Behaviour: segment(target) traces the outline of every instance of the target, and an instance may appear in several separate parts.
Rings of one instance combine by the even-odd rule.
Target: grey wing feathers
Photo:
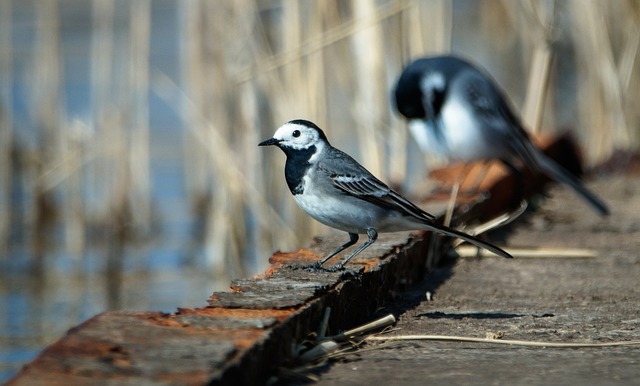
[[[334,148],[335,151],[318,163],[318,169],[326,174],[332,181],[335,187],[346,193],[363,200],[368,201],[387,208],[403,212],[406,214],[431,221],[435,219],[435,217],[419,208],[391,189],[383,182],[378,179],[365,168],[346,154]]]
[[[371,176],[361,176],[332,174],[331,177],[334,185],[351,194],[359,196],[360,195],[370,195],[378,197],[381,197],[389,193],[390,189],[382,182]]]
[[[401,207],[405,212],[417,217],[431,221],[435,220],[435,217],[421,209],[394,191],[390,190],[389,194],[384,197],[384,201],[392,204],[397,207]]]
[[[514,130],[524,137],[529,137],[522,128],[518,117],[514,115],[512,107],[508,104],[509,99],[492,79],[488,74],[484,74],[476,68],[465,70],[456,81],[457,86],[463,94],[478,118],[481,120],[485,128],[490,130],[492,135],[509,136],[514,134]]]

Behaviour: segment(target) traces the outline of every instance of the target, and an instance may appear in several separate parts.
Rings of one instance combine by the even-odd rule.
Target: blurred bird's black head
[[[445,100],[448,83],[457,72],[470,65],[467,61],[454,56],[437,56],[417,59],[407,65],[396,83],[394,91],[395,106],[399,113],[408,119],[431,119],[430,114],[437,114]]]

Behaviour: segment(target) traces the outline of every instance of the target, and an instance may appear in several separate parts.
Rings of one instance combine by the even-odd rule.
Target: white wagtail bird
[[[421,209],[391,189],[351,157],[345,153],[330,145],[323,131],[313,123],[305,120],[292,120],[280,127],[271,138],[259,143],[259,146],[276,145],[286,154],[285,177],[287,184],[297,203],[305,212],[318,221],[330,227],[349,233],[349,241],[337,248],[325,257],[307,268],[331,271],[341,270],[347,262],[376,241],[379,232],[389,232],[415,230],[425,230],[459,238],[504,257],[512,257],[508,253],[497,247],[468,234],[434,223],[434,217]],[[368,240],[351,254],[335,266],[327,269],[322,268],[322,264],[340,252],[356,243],[360,234],[367,234]]]
[[[398,80],[395,89],[396,109],[409,120],[408,125],[413,136],[423,151],[454,161],[499,160],[510,169],[517,172],[513,161],[519,159],[533,172],[543,174],[556,181],[567,184],[594,208],[601,215],[610,214],[607,205],[593,193],[588,190],[578,178],[546,156],[533,144],[523,127],[520,120],[509,106],[506,96],[496,83],[487,73],[465,60],[452,56],[438,56],[418,59],[407,65]]]

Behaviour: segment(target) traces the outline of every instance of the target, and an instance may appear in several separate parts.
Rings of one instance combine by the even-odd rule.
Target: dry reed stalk
[[[553,60],[553,55],[550,49],[545,44],[535,48],[527,84],[527,92],[525,98],[524,106],[522,110],[522,117],[527,128],[534,134],[540,134],[542,129],[541,125],[543,116],[548,84],[550,77],[551,64]]]
[[[62,77],[62,70],[63,64],[60,55],[61,49],[59,31],[59,18],[58,13],[59,9],[58,2],[54,0],[36,8],[37,30],[36,43],[34,49],[35,58],[33,88],[31,92],[35,102],[36,109],[35,113],[36,121],[41,131],[39,140],[44,152],[43,164],[48,165],[58,156],[57,152],[60,142],[57,133],[63,121],[66,108],[61,87],[64,81]]]
[[[395,187],[402,187],[407,180],[407,163],[408,155],[407,149],[408,131],[403,120],[396,118],[395,103],[392,91],[396,80],[397,74],[401,72],[403,64],[401,60],[402,56],[402,45],[393,43],[401,40],[403,27],[402,22],[403,16],[400,14],[388,20],[388,31],[385,35],[385,79],[383,86],[386,91],[385,116],[387,119],[384,123],[385,128],[388,133],[388,154],[389,182]]]
[[[527,25],[530,27],[519,31],[528,31],[522,35],[521,41],[532,40],[531,44],[533,53],[521,116],[528,129],[535,134],[541,134],[542,121],[550,77],[553,54],[551,47],[554,38],[553,34],[556,29],[556,6],[555,2],[526,2],[524,7],[525,13],[530,21]]]
[[[251,162],[246,155],[250,153],[256,153],[256,149],[246,153],[237,151],[243,147],[248,147],[251,140],[259,141],[256,131],[248,134],[259,120],[253,117],[251,112],[239,106],[243,101],[243,95],[232,87],[231,80],[234,68],[233,57],[242,49],[239,43],[245,40],[229,33],[224,28],[228,18],[240,18],[239,23],[250,22],[255,12],[247,2],[230,5],[223,14],[217,6],[209,5],[208,11],[209,21],[215,29],[212,35],[217,37],[223,44],[223,46],[214,45],[211,50],[211,61],[205,65],[212,69],[216,76],[214,82],[225,89],[217,109],[211,109],[215,115],[215,125],[208,125],[215,131],[215,135],[225,139],[232,150],[232,161],[243,173],[236,175],[232,181],[235,187],[230,190],[225,184],[224,188],[229,190],[226,214],[225,212],[227,232],[218,224],[211,224],[219,228],[218,237],[225,238],[229,252],[224,256],[227,274],[242,275],[246,273],[246,253],[252,249],[247,243],[253,224],[248,227],[246,223],[249,213],[256,214],[260,213],[260,207],[254,197],[246,196],[243,187],[245,182],[242,176],[252,172],[248,167],[247,162]],[[221,158],[214,157],[216,180],[229,182],[226,169],[229,158],[225,161]],[[248,91],[254,95],[259,94],[259,88],[253,83]],[[229,109],[227,104],[232,100],[237,107]],[[238,125],[242,121],[251,122],[246,126]],[[214,99],[219,97],[213,94],[206,99]],[[248,117],[242,117],[243,112],[249,113]],[[243,153],[242,157],[234,156]],[[212,117],[208,122],[214,122]]]
[[[275,46],[281,46],[283,52],[290,53],[292,60],[285,64],[276,72],[271,73],[268,79],[269,90],[273,90],[269,94],[279,99],[279,115],[285,117],[283,121],[298,118],[305,118],[313,120],[322,126],[324,122],[318,122],[317,117],[310,114],[311,109],[310,96],[315,92],[309,79],[315,76],[308,71],[307,62],[302,52],[303,30],[302,25],[304,17],[301,13],[299,2],[282,0],[279,4],[284,22],[274,28],[279,29]],[[297,230],[298,238],[305,234],[314,234],[317,230],[314,223],[292,205],[290,198],[286,192],[282,197],[286,197],[293,229]],[[273,169],[281,173],[282,163]],[[260,52],[260,56],[271,56],[269,52]],[[325,127],[329,136],[332,128]],[[278,92],[278,84],[282,85],[282,90]],[[275,177],[282,181],[281,177]]]
[[[83,189],[84,181],[82,171],[82,167],[85,163],[85,159],[87,155],[85,151],[87,129],[83,122],[75,120],[67,124],[66,130],[62,130],[65,134],[65,141],[64,145],[67,156],[67,162],[63,163],[63,172],[66,177],[65,183],[62,187],[65,191],[65,199],[63,204],[65,215],[65,247],[73,259],[78,260],[84,255],[86,244],[86,221],[85,202],[83,194]]]
[[[412,1],[408,4],[411,5],[401,13],[402,23],[402,30],[400,38],[402,45],[401,65],[403,66],[413,59],[425,54],[426,42],[421,15],[421,2],[416,1]]]
[[[409,47],[409,59],[419,56],[449,53],[451,49],[453,26],[453,5],[450,1],[444,0],[439,0],[428,3],[423,1],[417,0],[416,10],[410,20],[412,25],[411,29],[414,33],[407,33],[406,39],[412,40],[418,37],[417,42]]]
[[[124,259],[125,244],[129,241],[135,230],[131,225],[131,217],[132,203],[129,198],[132,182],[128,148],[131,142],[125,127],[130,123],[126,105],[133,99],[128,85],[127,68],[122,65],[126,63],[127,42],[122,39],[116,39],[115,29],[116,17],[115,1],[97,1],[92,2],[92,20],[95,26],[91,44],[92,48],[90,75],[92,106],[92,124],[95,129],[96,145],[93,150],[97,153],[98,157],[88,177],[93,179],[89,187],[94,188],[90,195],[94,200],[91,211],[96,221],[101,225],[106,246],[106,279],[109,308],[119,308],[121,303],[121,281]]]
[[[615,148],[625,148],[631,143],[632,131],[626,121],[626,117],[623,110],[623,94],[617,66],[617,58],[612,46],[609,26],[623,24],[624,20],[614,20],[609,3],[594,1],[572,2],[570,10],[573,16],[572,20],[575,27],[572,31],[576,48],[577,62],[582,64],[578,69],[578,79],[580,100],[578,105],[580,114],[580,121],[586,132],[584,138],[590,150],[588,162],[601,161],[610,155]]]
[[[46,189],[42,176],[48,172],[48,168],[58,160],[63,158],[63,150],[61,144],[60,128],[65,120],[64,115],[66,108],[64,101],[62,89],[62,59],[60,55],[59,20],[59,6],[57,1],[51,1],[36,8],[36,39],[34,49],[33,81],[32,85],[31,96],[34,103],[33,112],[38,132],[38,158],[34,165],[34,169],[30,173],[33,178],[30,182],[32,191],[31,211],[33,251],[36,262],[43,258],[49,245],[56,211],[56,201],[53,192]],[[38,269],[45,269],[38,263]]]
[[[12,206],[11,195],[13,175],[12,171],[13,133],[13,99],[12,82],[13,70],[12,22],[12,0],[0,1],[0,186],[0,255],[3,260],[7,255],[11,222],[11,210]]]
[[[207,141],[206,127],[204,113],[209,110],[205,107],[210,101],[206,100],[205,54],[203,38],[206,20],[202,12],[204,7],[203,1],[180,3],[181,15],[181,30],[183,38],[181,74],[189,100],[183,99],[181,108],[183,117],[189,130],[184,140],[185,172],[188,193],[192,203],[193,214],[198,217],[202,217],[202,222],[204,226],[202,242],[206,265],[217,275],[224,271],[224,262],[219,259],[225,252],[226,242],[222,241],[217,248],[215,244],[219,239],[219,230],[226,225],[221,220],[219,226],[214,229],[216,211],[215,204],[225,204],[217,200],[224,201],[223,192],[211,193],[211,183],[210,156],[207,152],[207,144],[202,142]],[[224,206],[220,206],[218,213],[222,214]],[[208,203],[211,199],[216,203]],[[192,132],[199,134],[194,136]]]
[[[309,115],[321,122],[328,122],[328,108],[327,104],[328,98],[327,80],[324,63],[327,57],[323,49],[309,53],[307,58],[308,64],[308,79],[310,86],[308,92],[309,103],[308,104]],[[324,31],[323,25],[333,10],[328,8],[333,4],[329,2],[316,2],[313,7],[312,13],[313,17],[308,22],[309,36],[322,36]]]
[[[388,336],[380,335],[365,338],[368,341],[415,341],[420,340],[443,341],[465,342],[486,343],[502,345],[506,345],[549,348],[553,347],[558,348],[581,348],[604,347],[631,346],[635,346],[640,345],[640,341],[626,341],[604,342],[548,342],[538,341],[510,340],[499,338],[482,338],[458,336],[432,335],[410,335]]]
[[[386,92],[381,88],[384,77],[383,66],[382,32],[380,24],[372,22],[375,17],[376,5],[374,0],[361,0],[353,3],[353,15],[356,25],[360,23],[370,25],[368,28],[360,30],[351,37],[352,49],[355,72],[355,98],[350,108],[354,113],[356,133],[360,147],[361,158],[365,166],[375,175],[379,176],[386,181],[388,171],[383,166],[384,162],[383,158],[384,150],[381,139],[385,137],[380,131],[380,127],[383,120],[379,106],[383,106],[386,102]]]
[[[260,191],[266,191],[266,187],[264,175],[261,171],[261,156],[255,149],[257,143],[261,140],[259,136],[259,130],[252,129],[258,125],[259,119],[259,113],[257,103],[259,99],[258,91],[253,83],[246,83],[238,87],[240,105],[239,107],[240,111],[239,118],[237,123],[238,127],[245,128],[243,139],[241,146],[242,152],[245,156],[245,163],[246,177],[255,184],[256,189]],[[267,263],[265,259],[257,259],[256,251],[268,251],[271,245],[269,241],[271,237],[267,232],[262,232],[259,226],[250,226],[247,233],[245,242],[254,246],[254,250],[249,252],[254,252],[253,260],[245,262],[250,272],[263,272],[267,267]],[[252,218],[256,218],[263,215],[259,200],[255,196],[248,195],[248,206],[247,210]]]
[[[190,110],[203,105],[201,93],[192,90],[203,81],[202,54],[202,46],[200,32],[201,28],[200,7],[200,1],[186,1],[178,4],[180,18],[179,31],[181,35],[180,40],[180,71],[179,75],[190,100],[189,103],[185,103],[180,107],[183,112],[184,120],[187,127],[200,130],[201,123],[196,119],[201,115]],[[192,202],[200,201],[200,196],[206,195],[208,190],[207,175],[207,154],[199,145],[198,138],[187,134],[184,139],[184,166],[185,180],[187,193]]]
[[[257,191],[265,192],[269,190],[266,184],[268,177],[262,171],[262,157],[259,151],[256,151],[256,144],[262,140],[260,127],[261,121],[260,107],[261,99],[261,88],[257,82],[253,81],[236,86],[236,97],[238,113],[233,128],[242,133],[239,146],[242,156],[238,161],[245,172],[245,178],[252,183]],[[264,271],[269,263],[262,257],[271,250],[274,231],[268,227],[262,227],[259,221],[250,221],[243,236],[237,234],[233,241],[238,245],[237,259],[233,259],[232,265],[237,276],[241,273]],[[252,219],[269,218],[269,214],[263,206],[264,202],[259,195],[246,194],[245,199],[238,202]],[[229,35],[221,28],[216,34],[228,39]],[[226,79],[228,89],[233,89],[233,83]],[[243,28],[242,39],[246,39],[247,30]],[[234,69],[230,68],[225,76],[229,76],[229,71],[232,75]],[[245,14],[253,15],[255,11],[253,8],[251,13],[245,11]],[[224,19],[220,19],[221,27],[224,27]],[[243,13],[236,9],[234,13]],[[239,45],[233,49],[240,49]],[[247,3],[242,5],[247,8]]]
[[[622,88],[625,94],[634,90],[630,86],[634,76],[638,77],[637,65],[638,59],[638,53],[640,49],[640,23],[628,23],[628,35],[627,39],[624,43],[622,50],[622,54],[618,68],[619,68],[620,77]],[[626,114],[629,114],[629,111],[625,111]],[[625,107],[629,107],[627,103]]]
[[[638,110],[636,101],[640,98],[640,67],[638,58],[640,49],[640,4],[636,1],[629,1],[621,3],[616,9],[611,11],[613,20],[609,24],[618,28],[613,28],[610,34],[617,37],[614,42],[620,52],[618,61],[617,70],[623,102],[622,109],[627,125],[627,133],[629,140],[627,148],[636,149],[640,143],[640,114]],[[616,24],[619,19],[622,25]]]
[[[541,247],[532,247],[528,248],[524,247],[505,247],[504,249],[510,253],[515,258],[544,259],[588,259],[598,257],[597,251],[581,248],[563,248]],[[488,251],[478,249],[477,247],[468,245],[464,245],[456,247],[456,252],[460,258],[498,257],[498,255]]]
[[[91,213],[96,219],[105,217],[109,211],[109,188],[110,164],[105,158],[110,145],[108,135],[110,131],[109,123],[113,123],[109,116],[113,112],[110,108],[110,93],[112,74],[111,62],[114,54],[113,29],[115,6],[114,1],[93,0],[92,5],[92,23],[93,27],[91,41],[90,73],[91,111],[91,125],[95,133],[94,138],[95,147],[93,151],[101,155],[95,162],[89,165],[89,172],[87,173],[86,186],[89,192]]]
[[[187,55],[184,57],[187,61],[184,76],[184,82],[190,98],[189,103],[183,102],[182,107],[186,113],[186,121],[192,132],[199,134],[200,138],[195,138],[190,135],[185,141],[188,147],[184,154],[192,154],[187,171],[195,177],[195,196],[191,199],[198,207],[201,200],[209,202],[204,213],[204,244],[205,264],[212,269],[214,277],[224,277],[225,267],[225,257],[227,253],[227,239],[226,235],[230,234],[229,221],[226,211],[229,206],[228,184],[234,183],[222,178],[215,168],[221,161],[214,156],[218,153],[208,154],[209,146],[219,146],[210,139],[213,128],[207,127],[206,123],[212,115],[220,115],[219,106],[224,103],[224,94],[214,95],[214,100],[208,100],[206,79],[213,77],[217,87],[224,91],[221,72],[223,65],[213,68],[212,74],[206,73],[207,56],[209,52],[207,48],[206,33],[211,14],[207,13],[204,1],[184,3],[186,20],[183,25],[186,29],[185,34]],[[224,122],[226,115],[221,115],[219,119]],[[217,185],[216,189],[210,189],[211,184]],[[201,208],[194,208],[196,214]],[[217,110],[214,114],[210,110]]]
[[[109,119],[113,122],[104,126],[108,140],[109,145],[106,151],[107,159],[112,169],[109,181],[109,210],[106,214],[105,221],[114,227],[114,243],[109,245],[109,249],[124,251],[124,243],[132,239],[140,229],[136,228],[135,217],[136,205],[145,206],[142,202],[134,201],[136,185],[134,170],[132,165],[131,148],[137,146],[135,135],[132,135],[131,127],[138,123],[134,119],[136,113],[131,111],[132,103],[136,103],[135,86],[131,84],[131,71],[135,72],[138,68],[132,62],[130,51],[130,40],[133,33],[129,30],[129,34],[117,35],[114,28],[111,32],[115,38],[115,56],[110,60],[113,70],[111,82],[114,88],[109,101],[114,111],[109,114]],[[124,259],[122,253],[112,253],[113,257],[117,259]],[[141,152],[145,153],[144,144]],[[134,132],[140,128],[134,127]],[[132,16],[130,11],[127,16]]]
[[[137,0],[130,3],[130,44],[128,54],[129,67],[128,71],[130,100],[131,138],[128,151],[128,161],[130,170],[131,182],[130,202],[134,225],[136,229],[148,234],[151,226],[151,215],[150,160],[149,146],[150,146],[148,93],[149,85],[149,59],[151,20],[151,0]]]

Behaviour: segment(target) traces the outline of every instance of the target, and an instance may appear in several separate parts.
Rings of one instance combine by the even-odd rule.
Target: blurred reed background
[[[177,306],[202,306],[212,290],[226,288],[230,279],[263,271],[273,250],[290,250],[310,244],[312,236],[327,231],[298,210],[283,181],[284,156],[276,150],[256,147],[287,119],[304,118],[317,122],[333,142],[385,180],[400,184],[411,192],[425,165],[402,121],[394,114],[388,95],[405,62],[421,55],[454,52],[470,58],[487,68],[508,93],[532,130],[548,132],[571,129],[583,148],[587,167],[597,165],[619,151],[637,150],[640,128],[638,51],[640,36],[640,2],[629,0],[517,1],[267,0],[214,1],[140,0],[0,0],[0,301],[4,311],[0,319],[0,382],[71,326],[105,309],[175,310]]]

